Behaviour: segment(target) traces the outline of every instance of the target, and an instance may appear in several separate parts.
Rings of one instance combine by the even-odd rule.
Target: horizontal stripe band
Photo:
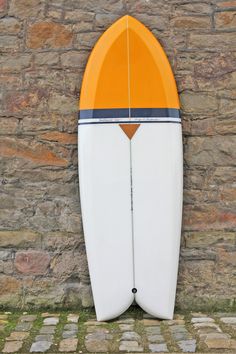
[[[144,117],[171,117],[180,118],[180,111],[179,109],[171,108],[133,108],[129,109],[127,108],[124,108],[120,109],[104,109],[84,110],[80,110],[79,113],[79,118],[82,119],[111,118],[115,118]]]
[[[115,124],[117,123],[122,124],[129,124],[156,123],[181,123],[181,119],[180,118],[170,117],[140,117],[136,118],[104,118],[94,119],[96,118],[90,119],[80,119],[79,121],[79,125],[90,124],[108,124],[106,123]]]

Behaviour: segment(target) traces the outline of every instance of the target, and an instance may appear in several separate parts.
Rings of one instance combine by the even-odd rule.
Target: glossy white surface
[[[98,320],[108,320],[116,317],[126,310],[131,304],[134,298],[145,311],[159,318],[172,318],[174,306],[178,265],[182,209],[182,140],[181,125],[173,123],[143,123],[138,129],[130,142],[117,123],[111,124],[79,125],[79,156],[80,188],[85,238],[93,293],[97,316]],[[132,159],[133,219],[133,241],[132,236],[130,146]],[[133,286],[138,289],[134,297],[132,291]]]
[[[129,141],[118,124],[79,125],[79,166],[80,192],[82,208],[83,223],[89,267],[96,312],[98,320],[106,320],[117,317],[131,305],[134,297],[131,291],[133,287],[133,277],[131,225],[131,206],[130,173]]]
[[[182,179],[183,173],[182,168],[183,164],[182,157],[182,136],[180,124],[162,123],[160,124],[142,124],[137,131],[132,140],[132,168],[133,192],[134,247],[135,285],[138,291],[135,296],[137,303],[147,312],[157,317],[168,319],[172,318],[174,308],[180,243],[182,208]]]

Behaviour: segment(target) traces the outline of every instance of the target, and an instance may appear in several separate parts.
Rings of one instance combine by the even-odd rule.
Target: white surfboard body
[[[129,16],[125,16],[108,29],[97,43],[88,62],[82,87],[78,138],[79,152],[79,169],[80,191],[84,232],[94,301],[98,320],[107,320],[117,317],[129,307],[134,300],[147,312],[159,318],[169,319],[173,317],[178,267],[182,209],[182,165],[182,134],[177,93],[171,69],[162,49],[157,41],[144,26]],[[139,54],[140,50],[148,52],[157,43],[160,54],[158,63],[150,63],[158,66],[157,74],[148,71],[143,62],[147,58]],[[156,90],[151,81],[156,74],[159,81],[166,75],[172,75],[167,84],[160,83],[161,89]],[[102,63],[100,68],[92,69],[100,58]],[[146,71],[145,80],[140,77],[140,70]],[[94,89],[89,86],[89,80],[95,80]],[[113,89],[112,82],[118,80],[117,86]],[[152,37],[149,42],[149,33]]]

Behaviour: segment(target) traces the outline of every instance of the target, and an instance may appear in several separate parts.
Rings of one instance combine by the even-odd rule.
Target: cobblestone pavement
[[[71,313],[67,312],[55,313],[28,313],[0,312],[0,353],[35,353],[39,352],[56,353],[135,353],[175,353],[179,352],[190,353],[225,353],[229,352],[236,353],[236,313],[220,313],[208,314],[198,313],[176,314],[173,320],[158,320],[136,310],[128,312],[116,320],[108,322],[97,322],[93,312],[85,311]]]

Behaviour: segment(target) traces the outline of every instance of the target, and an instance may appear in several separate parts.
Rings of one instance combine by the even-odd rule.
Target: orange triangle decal
[[[129,139],[131,140],[138,128],[139,128],[140,124],[120,124],[121,129],[122,129]]]

